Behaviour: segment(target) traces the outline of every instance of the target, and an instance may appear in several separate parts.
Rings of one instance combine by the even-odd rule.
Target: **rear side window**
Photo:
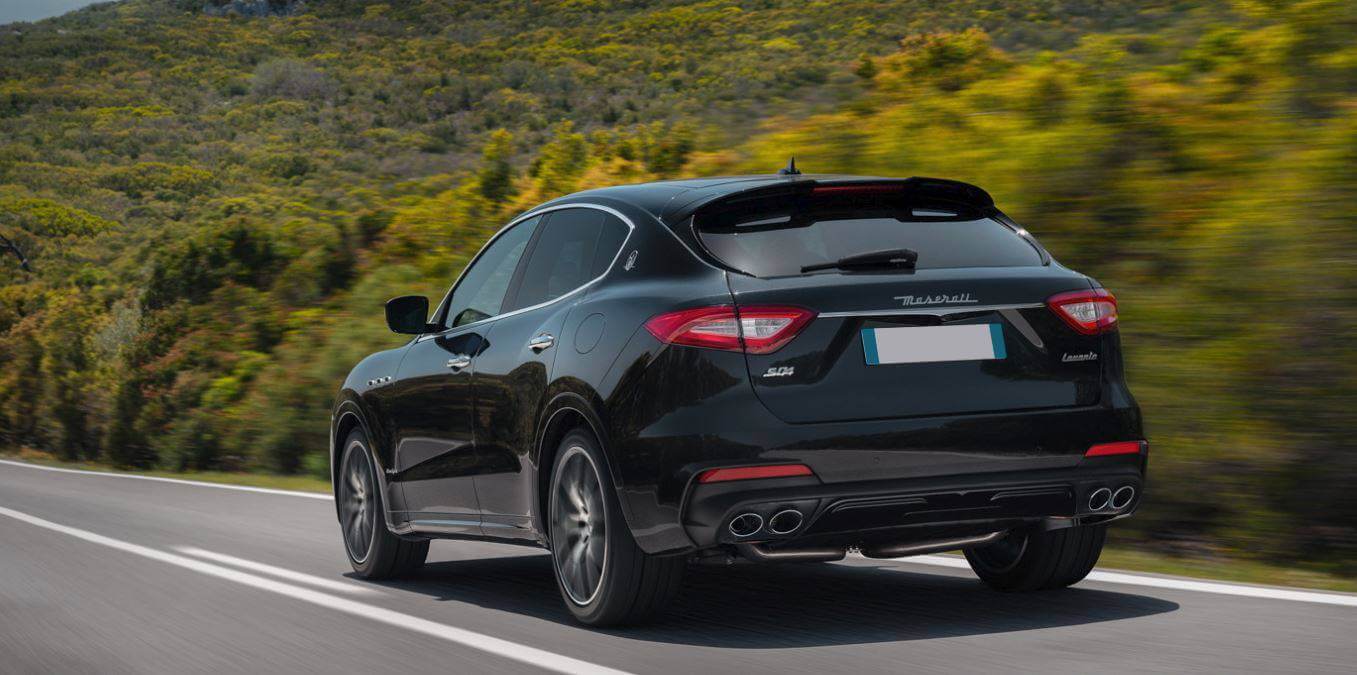
[[[549,214],[528,258],[517,293],[509,309],[518,309],[551,301],[573,291],[602,274],[615,257],[629,230],[625,224],[608,213],[594,209],[563,209]]]
[[[590,278],[595,278],[605,273],[617,256],[630,231],[630,227],[618,218],[610,214],[603,213],[604,218]]]
[[[918,254],[915,269],[1023,266],[1040,266],[1043,260],[1036,248],[1009,227],[970,208],[948,203],[913,203],[901,195],[837,195],[819,197],[805,193],[747,200],[697,214],[693,224],[704,247],[725,265],[757,277],[800,275],[803,267],[832,263],[843,258],[893,249],[908,249]]]

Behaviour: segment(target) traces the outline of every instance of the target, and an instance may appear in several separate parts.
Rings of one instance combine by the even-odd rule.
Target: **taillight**
[[[1119,442],[1096,444],[1090,447],[1085,453],[1085,457],[1106,456],[1132,454],[1138,454],[1148,449],[1148,444],[1143,441],[1123,441]]]
[[[1085,335],[1095,335],[1115,330],[1118,318],[1117,301],[1107,289],[1097,288],[1088,290],[1063,293],[1052,296],[1046,300],[1046,305],[1076,331]]]
[[[704,471],[698,475],[697,482],[702,483],[707,483],[774,478],[806,476],[814,476],[812,470],[804,464],[781,464],[779,465],[764,465],[711,469]]]
[[[760,354],[773,353],[795,337],[814,317],[815,313],[802,308],[778,306],[753,306],[736,308],[732,306],[715,306],[676,311],[652,317],[645,325],[646,330],[663,342],[683,345]]]

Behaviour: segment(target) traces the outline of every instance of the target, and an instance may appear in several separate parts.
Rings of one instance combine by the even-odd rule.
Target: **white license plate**
[[[1006,353],[1001,324],[973,324],[971,325],[881,328],[866,328],[861,331],[865,360],[870,365],[1005,359]]]

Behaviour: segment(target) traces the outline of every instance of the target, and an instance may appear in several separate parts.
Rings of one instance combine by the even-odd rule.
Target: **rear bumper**
[[[1078,409],[833,424],[789,425],[770,418],[760,405],[744,397],[732,397],[722,409],[704,406],[678,411],[635,435],[617,434],[612,460],[618,492],[630,528],[640,548],[651,554],[681,553],[724,543],[715,535],[735,506],[793,500],[810,501],[806,532],[838,502],[850,499],[925,498],[923,511],[965,511],[984,520],[984,509],[994,510],[999,504],[1031,505],[1035,498],[1003,496],[980,507],[965,499],[954,508],[941,508],[949,499],[930,494],[984,490],[1033,490],[1050,486],[1069,486],[1068,504],[1047,509],[1043,517],[1079,517],[1075,503],[1086,487],[1100,480],[1123,479],[1138,487],[1143,480],[1144,456],[1084,458],[1083,453],[1093,444],[1144,438],[1135,404]],[[694,478],[706,469],[767,463],[805,463],[816,476],[733,483],[697,485]],[[975,520],[964,513],[942,513],[942,520],[902,507],[894,512],[905,526],[957,518]],[[864,517],[885,512],[865,507],[857,512]],[[1015,516],[1029,521],[1035,514],[1023,510]],[[827,519],[817,527],[827,528],[835,521]],[[849,505],[835,507],[838,518]],[[720,422],[731,422],[734,428],[720,428]]]
[[[829,528],[835,520],[818,521],[834,508],[836,520],[852,505],[838,503],[849,499],[923,499],[924,512],[939,510],[945,518],[935,518],[901,507],[892,512],[867,503],[856,512],[862,516],[902,518],[881,527],[925,525],[960,517],[966,522],[1016,518],[1026,523],[1047,518],[1082,518],[1074,504],[1093,481],[1120,478],[1139,486],[1145,458],[1135,456],[1084,458],[1085,450],[1095,444],[1144,438],[1140,411],[1120,377],[1115,348],[1105,349],[1107,375],[1098,406],[789,425],[772,414],[751,391],[743,354],[690,348],[657,349],[644,340],[607,397],[605,447],[623,513],[637,544],[649,554],[679,554],[724,543],[715,534],[736,505],[792,500],[810,501],[805,537],[813,527]],[[743,483],[715,490],[695,487],[694,478],[706,469],[778,463],[802,463],[813,469],[814,477]],[[1022,496],[1002,495],[991,504],[979,505],[932,494],[986,490],[1023,490]],[[1053,505],[1025,492],[1051,486],[1068,486],[1067,505]],[[998,509],[999,504],[1023,505],[1017,511]]]
[[[813,476],[691,485],[683,507],[683,530],[698,549],[722,544],[763,543],[771,547],[850,546],[868,547],[949,536],[961,536],[1036,525],[1050,528],[1108,521],[1128,516],[1137,509],[1144,491],[1145,454],[1087,458],[1068,468],[880,480],[826,483]],[[800,526],[778,533],[770,524],[774,515],[791,509],[802,515]],[[737,535],[730,526],[733,519],[753,512],[763,524],[756,532]],[[1126,501],[1094,509],[1108,493],[1093,494],[1102,487],[1111,492],[1127,487],[1132,491],[1121,493]],[[797,519],[785,518],[784,526]]]

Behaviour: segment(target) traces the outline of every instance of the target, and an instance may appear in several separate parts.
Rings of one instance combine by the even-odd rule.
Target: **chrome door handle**
[[[528,343],[529,348],[536,352],[540,352],[550,347],[554,344],[554,336],[548,333],[543,333],[531,339]]]
[[[469,355],[459,354],[448,360],[446,364],[447,366],[455,371],[460,370],[470,365],[472,360]]]

